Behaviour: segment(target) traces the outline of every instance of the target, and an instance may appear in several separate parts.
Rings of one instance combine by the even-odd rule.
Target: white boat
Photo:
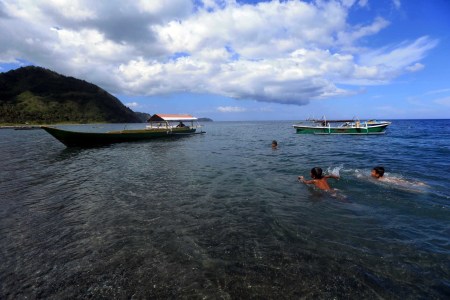
[[[306,123],[300,123],[292,125],[296,130],[296,133],[303,134],[312,134],[325,135],[338,134],[359,135],[363,135],[384,134],[386,129],[392,122],[386,121],[368,120],[364,121],[356,120],[327,120],[324,118],[317,120],[315,119],[311,120],[307,120]]]

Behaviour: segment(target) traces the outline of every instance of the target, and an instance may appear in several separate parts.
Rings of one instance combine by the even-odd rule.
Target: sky
[[[105,0],[0,0],[0,73],[24,66],[35,65],[96,84],[115,96],[134,111],[150,113],[188,113],[198,117],[209,117],[216,121],[278,120],[300,120],[325,116],[329,118],[428,119],[450,118],[450,0],[316,0],[265,1],[213,0],[137,0],[133,1]]]

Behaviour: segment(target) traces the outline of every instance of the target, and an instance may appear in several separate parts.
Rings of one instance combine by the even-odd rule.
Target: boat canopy
[[[147,121],[148,122],[153,122],[172,121],[195,121],[198,119],[188,114],[154,114],[154,115],[150,117]]]
[[[351,122],[355,122],[354,118],[353,120],[313,120],[313,122],[318,123],[326,122],[327,123],[338,123]]]

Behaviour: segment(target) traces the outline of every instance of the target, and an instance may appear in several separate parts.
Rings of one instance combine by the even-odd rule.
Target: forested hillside
[[[40,67],[28,66],[0,74],[0,124],[26,124],[79,123],[93,123],[97,122],[118,123],[129,123],[142,122],[142,118],[130,109],[122,104],[119,100],[104,90],[93,84],[71,77],[64,76]]]

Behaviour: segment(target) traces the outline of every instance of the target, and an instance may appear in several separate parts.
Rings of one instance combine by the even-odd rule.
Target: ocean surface
[[[157,298],[230,299],[290,299],[307,298],[344,299],[450,299],[450,120],[394,120],[384,136],[320,136],[296,134],[289,121],[203,123],[206,134],[180,138],[116,144],[93,148],[67,148],[43,130],[0,130],[0,299],[153,299]],[[329,174],[340,175],[340,180],[328,180],[335,192],[324,192],[296,181],[299,174],[309,178],[309,169],[318,166]],[[370,179],[370,171],[376,164],[386,167],[385,181]],[[143,125],[85,125],[84,130],[104,130],[121,126],[135,127]],[[278,141],[278,150],[270,148],[273,139]]]

